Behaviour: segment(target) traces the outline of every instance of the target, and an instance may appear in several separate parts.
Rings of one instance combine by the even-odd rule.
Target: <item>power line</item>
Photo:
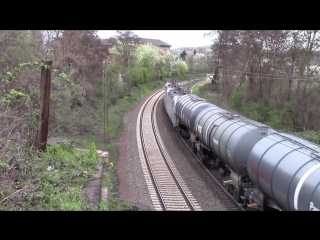
[[[137,68],[145,64],[143,63],[134,68],[130,70],[126,73],[121,75],[122,77],[126,75]]]
[[[238,70],[230,70],[227,69],[223,70],[230,73],[228,74],[230,74],[231,71],[233,74],[234,75],[225,75],[228,76],[233,76],[237,74],[259,75],[262,76],[278,76],[282,74],[277,73],[279,74],[268,74],[258,73],[242,71]],[[315,78],[313,77],[306,77],[290,76],[283,76],[284,79],[293,78],[298,78],[300,80],[312,80]],[[241,77],[247,77],[247,75],[241,75],[243,76],[238,76]],[[318,78],[317,78],[320,82],[320,77]],[[284,75],[283,73],[282,75]],[[236,71],[237,71],[237,72],[235,72]],[[238,73],[237,73],[238,72],[240,72]]]
[[[295,77],[282,77],[284,78],[276,77],[267,77],[261,76],[263,77],[258,76],[254,76],[251,78],[258,79],[265,79],[280,80],[284,80],[288,81],[289,79],[294,80],[301,81],[318,82],[320,83],[320,78],[316,79],[299,78]],[[224,77],[241,78],[245,78],[243,77],[249,78],[249,76],[239,76],[233,77],[236,75],[224,75]]]

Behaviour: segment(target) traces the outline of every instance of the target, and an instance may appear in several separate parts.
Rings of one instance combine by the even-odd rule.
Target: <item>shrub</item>
[[[229,104],[232,109],[236,110],[243,111],[244,107],[243,106],[244,93],[242,89],[240,89],[233,92],[229,99]]]

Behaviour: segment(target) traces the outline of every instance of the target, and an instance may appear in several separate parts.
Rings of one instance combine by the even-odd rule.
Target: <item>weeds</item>
[[[19,164],[16,165],[17,172],[14,185],[4,186],[0,186],[0,194],[1,210],[52,210],[69,211],[92,210],[93,206],[88,206],[88,201],[83,191],[83,187],[94,178],[98,165],[101,164],[103,159],[97,154],[94,143],[91,147],[90,151],[86,152],[77,151],[72,143],[63,143],[58,145],[48,146],[46,151],[37,155],[30,155],[28,158],[20,159]]]

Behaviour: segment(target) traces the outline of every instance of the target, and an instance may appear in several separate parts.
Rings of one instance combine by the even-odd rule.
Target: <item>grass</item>
[[[196,95],[199,95],[200,93],[199,87],[202,83],[206,81],[206,79],[204,79],[200,81],[194,86],[192,93]]]
[[[88,200],[84,194],[83,189],[94,177],[99,165],[104,161],[97,153],[94,143],[91,146],[90,151],[86,152],[77,151],[75,147],[72,143],[63,143],[58,145],[48,146],[45,152],[38,152],[37,154],[22,158],[16,166],[17,177],[14,186],[0,186],[1,210],[17,211],[18,210],[73,211],[94,210],[93,206],[88,204]]]

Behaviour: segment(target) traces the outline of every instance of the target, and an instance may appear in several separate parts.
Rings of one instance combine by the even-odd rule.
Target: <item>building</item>
[[[162,41],[157,39],[141,38],[140,39],[141,43],[144,44],[151,44],[159,47],[163,52],[170,51],[170,47],[172,46]],[[110,38],[108,39],[102,39],[101,41],[103,50],[109,53],[109,51],[112,46],[112,40],[114,40]]]
[[[170,47],[172,46],[160,40],[156,39],[140,38],[140,41],[144,44],[152,44],[159,47],[162,51],[167,52],[165,51],[170,51]]]

